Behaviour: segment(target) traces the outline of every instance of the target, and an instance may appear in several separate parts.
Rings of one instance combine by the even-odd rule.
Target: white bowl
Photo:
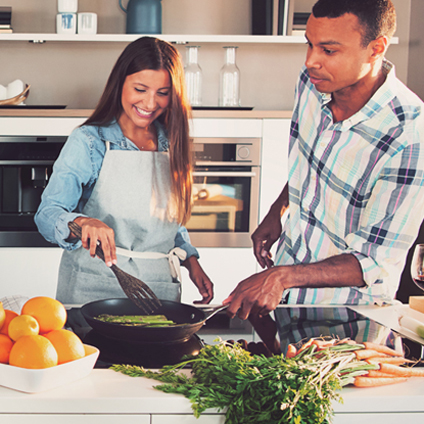
[[[56,366],[44,369],[27,369],[4,364],[0,364],[0,385],[19,391],[30,393],[35,393],[49,390],[80,379],[89,375],[93,368],[99,355],[99,350],[92,346],[84,344],[86,356],[83,358]]]

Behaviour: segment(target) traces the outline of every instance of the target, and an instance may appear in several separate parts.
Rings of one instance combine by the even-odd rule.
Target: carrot
[[[311,343],[317,347],[317,350],[321,350],[325,349],[334,345],[334,340],[327,341],[325,340],[320,340],[316,339]]]
[[[289,344],[288,347],[286,355],[286,358],[292,358],[297,355],[297,350],[295,346],[293,344]]]
[[[371,349],[384,354],[392,356],[396,356],[398,357],[403,356],[403,354],[398,352],[393,349],[392,349],[387,346],[374,343],[370,342],[364,342],[363,344],[365,345],[366,349]]]
[[[407,378],[397,377],[380,377],[376,378],[368,377],[360,376],[362,377],[355,377],[354,384],[354,386],[359,387],[365,388],[366,387],[374,387],[393,384],[399,383],[407,381]]]
[[[310,339],[302,345],[300,349],[297,351],[297,355],[298,354],[303,351],[310,347],[313,344],[314,340],[314,339],[310,338],[312,339]]]
[[[389,378],[393,377],[393,374],[387,373],[377,370],[369,370],[367,376],[370,377],[374,378],[383,377],[387,377]]]
[[[390,364],[384,364],[384,363],[380,365],[380,371],[401,377],[424,377],[424,368],[401,367],[396,365]]]
[[[366,359],[366,363],[367,362],[371,364],[378,364],[387,363],[391,364],[400,365],[407,363],[413,363],[414,361],[406,359],[407,358],[401,357],[371,357]]]
[[[377,351],[370,349],[360,349],[355,351],[356,356],[358,360],[364,360],[373,357],[384,357],[388,355],[386,355]]]

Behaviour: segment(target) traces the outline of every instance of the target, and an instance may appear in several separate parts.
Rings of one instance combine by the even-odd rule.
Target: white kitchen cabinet
[[[214,284],[214,298],[212,303],[219,304],[227,297],[240,281],[255,273],[257,270],[256,260],[253,255],[253,250],[250,248],[199,248],[200,260],[201,266]],[[193,300],[200,300],[201,298],[196,287],[189,278],[187,270],[183,267],[182,272],[183,285],[182,294],[182,302],[191,304]]]
[[[198,419],[191,415],[182,415],[169,414],[165,415],[152,415],[152,419],[151,424],[225,424],[225,415],[213,415],[215,414],[207,415],[205,414],[200,416]]]
[[[61,248],[32,248],[0,247],[0,267],[1,271],[0,284],[0,297],[19,295],[28,297],[43,296],[55,297],[57,284],[58,271],[62,250]]]
[[[351,413],[347,414],[335,414],[333,424],[359,424],[357,423],[366,424],[396,424],[404,422],[408,424],[422,424],[424,421],[424,413],[399,413],[393,412],[391,413],[359,413],[355,414]]]
[[[32,424],[118,424],[151,424],[151,417],[147,414],[142,415],[128,414],[111,415],[93,414],[0,414],[0,419],[3,424],[28,424],[29,422]],[[176,423],[177,421],[171,420],[167,423]]]
[[[287,181],[288,175],[288,154],[290,123],[290,119],[264,119],[262,132],[261,173],[261,185],[259,211],[260,222],[264,218],[273,202],[277,199]]]

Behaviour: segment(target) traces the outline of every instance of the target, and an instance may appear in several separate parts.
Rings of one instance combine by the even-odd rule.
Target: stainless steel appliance
[[[193,138],[195,163],[194,182],[195,199],[191,218],[187,225],[193,244],[198,247],[251,247],[250,234],[256,227],[258,221],[260,153],[260,138]],[[34,222],[34,216],[41,200],[41,195],[51,175],[53,164],[67,138],[66,136],[0,136],[0,247],[55,247],[47,242],[38,232]]]
[[[261,140],[257,138],[194,138],[193,143],[195,163],[194,182],[194,204],[192,210],[192,215],[186,226],[190,234],[192,243],[197,247],[251,247],[250,233],[256,228],[258,221]]]
[[[52,167],[67,137],[56,136],[52,137],[22,136],[0,136],[0,247],[19,247],[23,246],[32,247],[44,246],[49,247],[54,245],[49,243],[39,234],[34,221],[34,216],[40,203],[42,193],[52,172]]]

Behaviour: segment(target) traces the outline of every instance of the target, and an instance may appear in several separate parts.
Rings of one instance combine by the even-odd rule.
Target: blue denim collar
[[[118,145],[121,149],[132,150],[139,150],[132,141],[125,137],[117,121],[115,119],[110,125],[106,126],[98,127],[99,135],[100,139],[104,142],[108,141],[112,144]],[[167,132],[165,128],[157,119],[154,123],[156,128],[158,137],[158,151],[167,151],[169,147],[169,142],[167,136]]]

